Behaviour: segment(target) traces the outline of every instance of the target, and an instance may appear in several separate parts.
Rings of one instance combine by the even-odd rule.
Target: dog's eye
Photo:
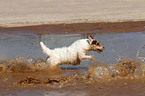
[[[100,45],[100,43],[95,44],[98,45]]]
[[[93,41],[92,44],[96,44],[97,42],[98,41]]]

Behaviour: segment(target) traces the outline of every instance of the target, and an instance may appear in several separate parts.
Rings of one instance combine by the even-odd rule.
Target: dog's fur
[[[98,41],[94,39],[90,36],[88,36],[88,39],[81,39],[76,41],[71,45],[68,47],[56,48],[52,50],[51,50],[44,45],[43,42],[40,42],[41,47],[43,51],[47,56],[48,54],[47,62],[50,67],[55,66],[59,64],[80,64],[81,60],[84,59],[93,59],[94,61],[94,57],[92,56],[90,56],[86,55],[88,51],[96,51],[100,53],[101,52],[104,50],[104,47],[100,45],[99,41]]]

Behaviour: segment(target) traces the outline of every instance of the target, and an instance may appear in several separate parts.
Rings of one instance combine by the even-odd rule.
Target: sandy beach
[[[10,1],[8,0],[1,0],[0,3],[0,26],[10,26],[8,27],[15,26],[22,26],[31,25],[50,24],[54,24],[67,23],[65,24],[72,23],[84,23],[109,22],[113,22],[132,21],[144,21],[145,19],[145,1],[143,0],[90,0],[60,0],[25,0],[27,1],[15,0]]]

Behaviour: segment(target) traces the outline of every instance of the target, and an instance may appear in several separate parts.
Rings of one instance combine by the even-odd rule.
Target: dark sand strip
[[[26,33],[41,34],[58,34],[75,33],[106,33],[121,32],[119,33],[124,32],[138,32],[145,31],[145,21],[129,21],[131,22],[127,21],[129,22],[105,22],[89,23],[82,23],[66,24],[60,24],[40,25],[32,26],[16,27],[0,27],[0,33],[11,34],[22,32],[22,33]]]

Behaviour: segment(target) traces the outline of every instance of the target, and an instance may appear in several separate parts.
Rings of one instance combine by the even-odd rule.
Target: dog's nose
[[[104,49],[105,49],[104,45],[103,48]]]

